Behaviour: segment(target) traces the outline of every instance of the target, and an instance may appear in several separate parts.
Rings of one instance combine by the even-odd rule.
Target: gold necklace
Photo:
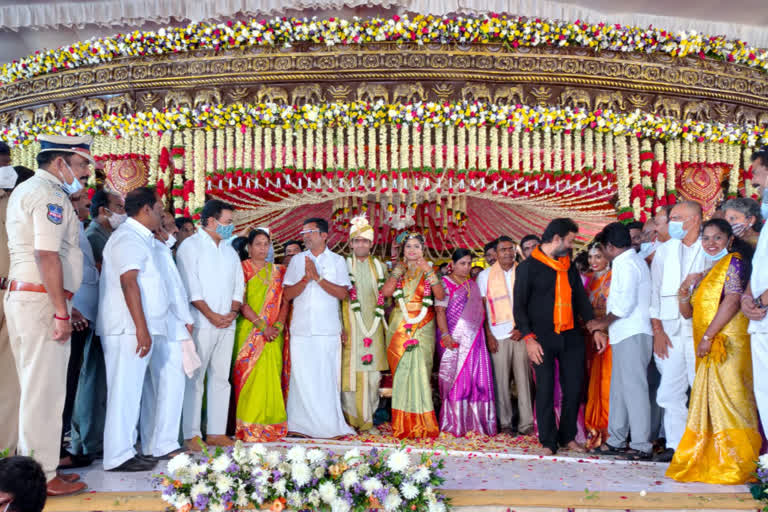
[[[466,289],[467,295],[467,299],[468,301],[471,296],[471,288],[469,282],[470,282],[470,278],[468,277],[463,281],[460,283],[456,282],[456,277],[452,275],[452,280],[454,280],[459,287],[464,288]]]
[[[265,287],[269,287],[271,282],[271,268],[270,264],[265,262],[265,265],[260,269],[256,269],[256,264],[251,260],[253,266],[255,271],[254,275]],[[268,268],[267,277],[266,282],[259,274],[263,269]]]

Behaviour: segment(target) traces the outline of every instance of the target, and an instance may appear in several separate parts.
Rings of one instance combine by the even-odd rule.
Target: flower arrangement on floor
[[[757,480],[757,482],[750,484],[750,491],[754,499],[762,502],[764,505],[762,509],[763,512],[768,512],[768,454],[762,454],[757,462],[756,472],[754,474]]]
[[[284,452],[272,450],[261,444],[247,445],[237,442],[234,447],[224,450],[219,447],[214,454],[205,450],[199,459],[185,454],[177,455],[168,464],[168,475],[157,475],[158,483],[163,486],[162,499],[180,512],[195,510],[219,512],[251,506],[279,511],[288,508],[294,510],[329,510],[333,512],[362,511],[372,509],[440,512],[449,509],[448,500],[436,489],[444,483],[442,472],[444,461],[434,452],[422,454],[419,460],[405,448],[380,451],[374,448],[365,454],[355,447],[341,456],[319,448],[306,449],[302,446],[295,446]]]

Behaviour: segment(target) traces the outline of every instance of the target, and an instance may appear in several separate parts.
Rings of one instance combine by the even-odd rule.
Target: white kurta
[[[650,318],[661,320],[673,346],[668,349],[668,358],[662,359],[654,355],[656,365],[661,375],[661,380],[657,394],[657,404],[664,409],[664,427],[668,448],[676,449],[685,431],[688,413],[687,402],[687,390],[693,383],[695,375],[695,349],[693,335],[692,320],[681,318],[677,296],[680,285],[688,274],[706,271],[707,264],[700,240],[688,248],[678,240],[672,239],[658,247],[651,266],[651,274],[652,284]]]
[[[119,277],[128,271],[137,270],[143,309],[154,344],[165,337],[167,329],[166,317],[169,309],[169,299],[163,284],[164,280],[162,271],[153,249],[155,241],[152,233],[146,227],[130,218],[113,233],[104,249],[102,273],[100,282],[99,313],[96,330],[101,334],[105,361],[107,381],[107,407],[104,432],[104,469],[113,469],[136,455],[134,447],[138,436],[137,427],[140,417],[140,407],[145,374],[154,349],[143,358],[136,354],[137,343],[135,326],[128,310]]]
[[[755,396],[764,432],[768,429],[768,395],[768,351],[768,314],[761,321],[750,321],[749,330],[751,337],[751,347]],[[758,297],[768,289],[768,227],[763,226],[753,261],[752,274],[750,283],[753,297]]]
[[[291,375],[287,406],[288,430],[316,438],[330,438],[352,434],[354,430],[345,422],[341,405],[341,340],[340,301],[327,293],[317,283],[311,282],[295,300],[291,322]],[[287,270],[284,282],[285,286],[292,286],[301,281],[305,273],[305,257],[310,257],[314,262],[320,276],[331,283],[346,287],[351,287],[346,263],[343,258],[327,249],[316,258],[309,250],[293,257]]]

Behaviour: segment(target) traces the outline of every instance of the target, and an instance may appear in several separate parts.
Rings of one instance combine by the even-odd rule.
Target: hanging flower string
[[[357,18],[347,19],[329,18],[325,19],[285,17],[216,23],[194,22],[184,27],[168,27],[153,31],[139,31],[78,42],[52,50],[44,50],[4,65],[0,70],[0,84],[62,71],[108,63],[118,58],[178,54],[201,50],[222,51],[253,47],[290,47],[297,44],[356,45],[385,42],[425,44],[442,44],[497,43],[512,50],[522,47],[578,47],[596,51],[605,50],[623,52],[661,53],[677,58],[689,56],[708,57],[768,71],[768,54],[766,50],[751,47],[744,41],[686,31],[675,32],[653,27],[646,28],[604,23],[592,24],[579,20],[573,22],[503,15],[491,13],[478,16],[436,16],[428,15]]]

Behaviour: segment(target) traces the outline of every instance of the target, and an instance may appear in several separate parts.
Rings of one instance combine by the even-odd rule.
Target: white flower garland
[[[350,306],[354,313],[356,322],[360,326],[361,332],[364,338],[371,338],[378,328],[381,323],[384,323],[384,328],[388,329],[384,315],[385,314],[383,306],[377,303],[375,310],[373,323],[370,327],[366,327],[365,323],[362,316],[359,299],[356,295],[354,300],[350,300]],[[375,269],[375,278],[378,285],[379,295],[381,294],[381,288],[385,282],[383,268],[378,259],[373,258],[373,262]],[[347,257],[348,267],[353,268],[357,263],[354,257]],[[356,284],[353,274],[350,272],[349,276],[353,286],[356,291]]]

